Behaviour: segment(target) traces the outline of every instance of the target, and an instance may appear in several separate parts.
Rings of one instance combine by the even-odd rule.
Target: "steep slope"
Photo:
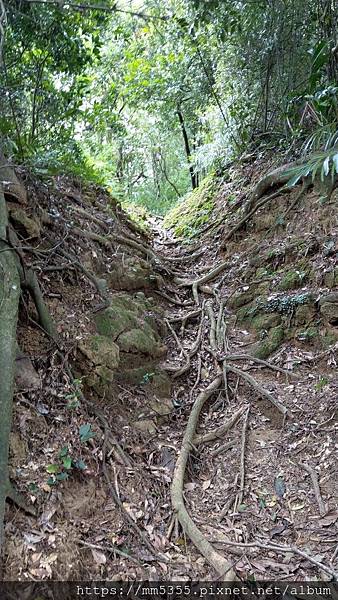
[[[6,518],[6,577],[17,579],[142,579],[171,580],[213,578],[216,573],[223,578],[330,579],[337,569],[336,526],[338,518],[334,454],[337,410],[336,362],[338,331],[338,226],[336,214],[337,189],[324,199],[320,189],[298,187],[280,190],[279,179],[262,177],[267,186],[254,186],[269,165],[258,163],[230,168],[224,176],[210,179],[164,222],[185,238],[179,240],[158,223],[151,238],[145,238],[104,190],[61,177],[41,184],[23,172],[28,204],[7,193],[7,205],[12,226],[20,241],[20,258],[35,274],[51,321],[41,320],[41,304],[24,290],[19,314],[17,373],[14,420],[11,442],[10,475],[24,496],[37,507],[37,519],[8,507]],[[51,322],[55,330],[44,331]]]

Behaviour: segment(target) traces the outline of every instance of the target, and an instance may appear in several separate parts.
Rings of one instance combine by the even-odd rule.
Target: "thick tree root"
[[[175,281],[180,287],[189,287],[193,285],[193,284],[200,285],[207,282],[212,280],[226,268],[231,265],[228,260],[221,263],[216,267],[206,273],[206,274],[195,280],[190,280],[186,279],[176,278]]]
[[[286,191],[291,191],[286,188],[282,188],[277,191],[266,197],[265,197],[254,205],[252,209],[241,219],[237,222],[233,228],[231,228],[229,232],[223,237],[222,244],[222,248],[224,248],[224,244],[232,238],[235,233],[241,229],[246,222],[250,220],[253,215],[257,212],[259,208],[266,204]]]
[[[230,581],[235,579],[235,574],[229,562],[220,554],[211,545],[193,521],[186,509],[183,495],[184,475],[190,451],[193,445],[193,441],[198,420],[201,411],[205,403],[208,399],[220,386],[223,380],[222,376],[218,376],[205,390],[198,395],[189,417],[181,448],[180,454],[177,460],[172,482],[171,493],[172,504],[176,515],[184,531],[220,577],[224,577],[224,581]]]
[[[38,314],[41,326],[44,330],[54,342],[58,345],[59,343],[59,337],[52,319],[43,297],[38,281],[35,271],[31,269],[24,272],[24,278],[22,284],[25,288],[26,287],[31,295],[36,307]]]
[[[249,213],[255,206],[258,200],[272,187],[278,185],[284,185],[290,180],[290,170],[303,164],[304,160],[300,160],[285,164],[269,172],[261,178],[255,186],[249,198],[244,207],[244,212]]]
[[[73,227],[71,231],[78,236],[87,238],[97,242],[107,248],[111,247],[115,243],[130,247],[144,255],[150,260],[156,263],[160,263],[160,258],[150,247],[145,245],[126,236],[116,234],[112,234],[105,236],[100,235],[90,231],[86,231],[81,229],[77,227]]]

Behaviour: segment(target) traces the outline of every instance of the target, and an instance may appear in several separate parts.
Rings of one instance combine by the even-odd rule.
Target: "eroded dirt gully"
[[[25,203],[15,194],[6,194],[10,219],[24,249],[23,261],[37,272],[43,294],[57,331],[58,343],[45,334],[36,308],[24,291],[20,312],[14,419],[10,450],[10,476],[38,511],[36,519],[9,505],[6,512],[5,579],[156,579],[247,578],[283,580],[332,579],[338,569],[336,429],[337,421],[338,253],[337,190],[323,202],[321,194],[312,187],[300,196],[300,188],[276,193],[270,204],[263,204],[242,227],[235,228],[246,213],[253,184],[268,167],[258,164],[235,169],[228,176],[228,183],[218,181],[214,209],[207,223],[187,241],[178,241],[157,222],[150,233],[133,224],[105,191],[60,177],[43,185],[22,172],[30,203]]]

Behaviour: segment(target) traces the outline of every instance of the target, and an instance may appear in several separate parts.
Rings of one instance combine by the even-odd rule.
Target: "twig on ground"
[[[299,462],[298,465],[302,468],[310,475],[315,495],[317,503],[319,508],[319,512],[322,517],[328,512],[323,501],[320,490],[318,478],[318,475],[314,468],[309,465],[305,463]]]
[[[290,553],[298,555],[307,560],[319,568],[327,573],[336,580],[338,580],[338,573],[329,567],[310,555],[296,547],[279,545],[272,543],[263,543],[258,541],[248,542],[235,542],[228,540],[212,540],[212,543],[214,543],[242,548],[253,548],[255,547],[263,549],[272,551],[278,553]]]
[[[245,481],[245,454],[247,439],[247,432],[250,409],[250,406],[248,406],[244,418],[242,430],[241,446],[240,469],[240,488],[237,499],[237,507],[241,505],[243,501]]]
[[[132,562],[140,566],[142,565],[142,562],[138,560],[134,557],[118,548],[119,547],[109,545],[107,546],[95,544],[90,543],[80,539],[76,541],[79,545],[103,552],[114,553],[126,558]]]

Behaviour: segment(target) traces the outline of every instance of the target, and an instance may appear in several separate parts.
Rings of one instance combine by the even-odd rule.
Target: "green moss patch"
[[[256,358],[265,359],[278,349],[283,342],[284,338],[284,332],[283,327],[279,326],[270,330],[268,335],[262,340],[253,345],[251,349],[250,354]]]
[[[173,229],[176,236],[184,238],[194,236],[204,226],[208,223],[211,214],[215,206],[214,198],[218,185],[215,177],[210,175],[203,180],[200,186],[181,200],[166,216],[163,223],[164,227],[169,229]]]
[[[307,273],[304,271],[294,270],[290,270],[285,273],[282,279],[279,284],[278,289],[285,291],[298,288],[303,286],[307,278]]]

